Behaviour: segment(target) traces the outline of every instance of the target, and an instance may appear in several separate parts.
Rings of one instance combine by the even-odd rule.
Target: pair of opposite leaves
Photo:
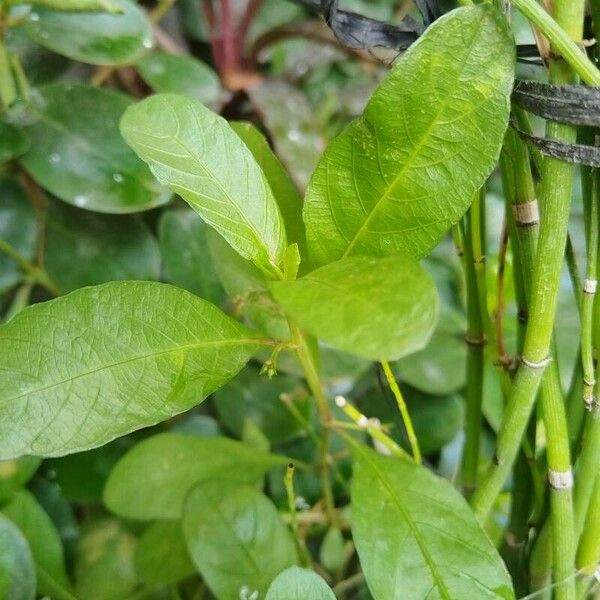
[[[503,18],[487,5],[455,10],[436,22],[405,55],[374,93],[363,114],[332,142],[318,166],[307,191],[302,219],[299,205],[294,207],[273,173],[274,156],[270,158],[271,175],[258,164],[266,162],[253,147],[242,142],[244,127],[233,131],[225,121],[195,101],[179,95],[155,95],[127,109],[120,127],[127,142],[149,165],[156,177],[187,201],[243,257],[263,271],[276,301],[301,327],[337,348],[373,359],[393,360],[424,346],[437,320],[437,298],[432,281],[415,261],[427,254],[462,214],[495,165],[507,124],[514,67],[514,46]],[[157,283],[121,282],[79,290],[63,298],[26,309],[0,330],[0,377],[4,394],[0,399],[0,435],[3,439],[2,458],[25,454],[56,455],[94,447],[140,427],[153,424],[192,407],[231,378],[262,347],[273,343],[225,316],[219,309],[180,289]],[[309,264],[317,269],[294,281],[282,281],[289,241],[304,248],[304,226]]]

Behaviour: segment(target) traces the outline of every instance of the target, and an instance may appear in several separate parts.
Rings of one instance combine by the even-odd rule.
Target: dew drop
[[[153,47],[153,42],[151,38],[144,38],[142,42],[143,47],[149,49]]]
[[[296,130],[290,130],[287,135],[290,140],[294,142],[297,142],[301,140],[302,136],[300,132]]]
[[[29,20],[34,22],[39,21],[39,16],[36,12],[32,12],[29,16]]]
[[[123,175],[120,173],[114,173],[112,176],[113,180],[117,183],[122,183],[124,179]]]
[[[79,207],[83,207],[87,205],[88,203],[88,197],[84,195],[80,194],[82,195],[77,195],[74,199],[74,204]]]
[[[61,162],[61,156],[57,153],[53,153],[49,155],[49,160],[51,164],[57,164]]]

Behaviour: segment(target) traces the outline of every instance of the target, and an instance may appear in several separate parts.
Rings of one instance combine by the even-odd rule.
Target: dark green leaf
[[[491,5],[481,5],[454,10],[436,21],[418,41],[405,53],[373,95],[362,117],[352,123],[327,149],[311,181],[307,194],[304,213],[310,255],[315,264],[320,265],[354,254],[387,255],[401,251],[418,258],[425,256],[467,209],[475,193],[485,181],[495,165],[508,121],[514,69],[514,44],[503,16]]]
[[[30,147],[30,141],[20,128],[0,120],[0,163],[11,160],[23,154]]]
[[[122,11],[122,15],[97,12],[70,12],[58,11],[47,8],[37,8],[30,13],[25,25],[26,31],[38,44],[66,57],[82,62],[101,65],[116,65],[134,62],[152,47],[152,31],[150,23],[142,9],[134,2],[127,0],[110,0],[114,7]]]
[[[65,202],[97,212],[116,213],[128,213],[146,210],[165,203],[170,199],[171,193],[157,185],[148,168],[126,145],[118,130],[118,122],[125,109],[131,105],[131,98],[109,89],[79,85],[71,86],[52,84],[38,89],[29,108],[34,120],[25,130],[32,140],[31,148],[20,160],[38,183]]]
[[[190,209],[176,209],[163,212],[159,226],[159,233],[160,249],[168,280],[175,284],[188,290],[195,294],[216,304],[222,304],[224,297],[224,292],[214,268],[208,245],[207,233],[210,229],[195,212]]]
[[[427,597],[449,600],[464,600],[468,598],[514,600],[510,578],[496,550],[479,525],[466,501],[450,483],[438,477],[423,467],[402,459],[381,456],[364,446],[356,445],[352,493],[352,533],[369,587],[374,597],[389,600],[422,600]]]
[[[139,540],[134,557],[136,572],[140,581],[150,586],[157,585],[166,585],[175,583],[195,573],[195,568],[190,559],[179,521],[158,521],[149,526]]]
[[[222,423],[237,436],[241,437],[245,419],[251,420],[264,434],[273,445],[279,444],[297,435],[302,431],[302,427],[286,406],[286,402],[293,402],[297,411],[308,421],[311,409],[311,402],[305,389],[299,380],[282,374],[270,380],[265,376],[261,376],[255,371],[247,369],[215,394],[214,403]]]
[[[126,433],[160,421],[191,408],[230,379],[261,346],[254,334],[222,313],[219,309],[187,292],[165,284],[148,282],[115,282],[100,286],[81,289],[61,298],[26,308],[0,329],[0,369],[3,373],[3,394],[0,400],[0,435],[3,441],[0,453],[5,459],[30,453],[53,457],[95,447]]]
[[[199,100],[203,103],[209,105],[215,105],[221,96],[222,90],[219,78],[213,70],[206,64],[190,56],[169,54],[157,51],[146,55],[137,63],[137,67],[142,77],[151,88],[160,93],[173,93],[186,95]]]
[[[14,493],[26,484],[35,473],[41,462],[41,458],[30,456],[24,456],[20,458],[6,461],[0,461],[0,505],[11,499]]]
[[[35,569],[32,555],[26,540],[19,530],[9,519],[0,514],[0,597],[9,600],[31,600],[35,599],[36,584]]]
[[[27,259],[31,259],[35,256],[37,227],[35,210],[21,185],[14,179],[0,177],[0,239],[8,243],[22,256]],[[22,279],[22,274],[14,261],[7,255],[0,251],[0,294],[16,284]]]
[[[322,578],[312,570],[304,569],[297,567],[290,567],[278,575],[269,588],[265,600],[311,600],[335,600],[335,596],[333,592]]]
[[[52,597],[56,588],[69,592],[70,584],[66,571],[62,545],[59,535],[52,521],[31,493],[25,490],[20,490],[13,498],[9,504],[3,507],[2,511],[21,531],[29,543],[35,564],[38,584],[37,585],[38,593]]]
[[[238,598],[243,587],[247,590],[246,597],[257,591],[259,595],[265,594],[271,582],[280,572],[296,563],[296,552],[290,533],[281,520],[275,507],[270,500],[254,488],[228,480],[206,480],[193,489],[186,500],[183,517],[183,531],[193,561],[212,592],[221,600]]]
[[[272,273],[282,262],[286,244],[284,224],[266,178],[249,150],[224,120],[197,101],[183,96],[160,94],[146,99],[127,110],[121,121],[121,131],[127,142],[149,165],[157,179],[170,187],[192,206],[208,224],[214,227],[236,251],[267,273]]]
[[[83,287],[118,280],[134,279],[139,280],[149,280],[158,279],[160,274],[160,255],[157,243],[142,219],[132,216],[108,216],[80,210],[61,203],[51,203],[46,214],[46,239],[45,262],[46,269],[61,290],[67,292]]]
[[[394,360],[424,347],[429,339],[437,320],[438,312],[438,300],[434,285],[427,273],[412,259],[400,256],[385,258],[351,257],[326,265],[296,281],[286,282],[271,282],[269,286],[275,298],[300,327],[338,349],[374,360]]]
[[[286,458],[253,450],[245,445],[226,438],[202,438],[191,435],[172,433],[158,434],[137,445],[124,456],[115,467],[107,483],[104,493],[104,503],[114,512],[124,517],[144,520],[176,518],[180,517],[185,496],[196,483],[207,478],[220,476],[246,483],[254,483],[261,480],[266,472],[286,462]]]

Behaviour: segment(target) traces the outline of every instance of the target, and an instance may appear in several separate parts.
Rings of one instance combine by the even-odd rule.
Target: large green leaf
[[[180,521],[158,521],[149,526],[142,535],[136,548],[134,560],[136,572],[140,580],[147,585],[168,585],[189,577],[195,573],[195,568],[191,561],[183,535]]]
[[[423,467],[406,460],[382,456],[363,446],[356,445],[352,491],[352,533],[369,588],[376,600],[422,600],[426,598],[445,600],[485,599],[514,600],[510,578],[494,546],[480,527],[466,501],[450,483],[438,477]]]
[[[362,117],[352,123],[327,149],[309,185],[304,211],[310,256],[317,266],[353,254],[384,255],[402,251],[419,258],[427,254],[467,209],[474,194],[483,184],[495,165],[508,121],[514,68],[514,44],[504,19],[490,4],[455,10],[436,21],[418,41],[407,51],[373,95]]]
[[[32,141],[31,147],[20,160],[24,166],[41,185],[62,200],[79,207],[98,212],[115,213],[128,213],[146,210],[165,203],[170,199],[171,193],[157,185],[148,168],[125,144],[118,131],[118,122],[125,109],[131,105],[131,99],[123,94],[108,89],[78,85],[51,84],[38,89],[29,107],[33,120],[25,129]]]
[[[0,514],[0,597],[12,600],[34,600],[36,588],[36,578],[32,554],[25,538],[16,526],[6,517]]]
[[[177,285],[186,289],[199,296],[216,304],[221,304],[225,295],[215,270],[208,246],[208,234],[211,230],[192,209],[175,209],[163,212],[159,224],[159,232],[160,250],[168,280]]]
[[[81,287],[119,280],[149,280],[158,279],[160,274],[160,255],[157,243],[146,224],[136,216],[108,216],[85,211],[56,202],[49,205],[46,214],[46,235],[45,266],[53,280],[64,293]]]
[[[265,600],[305,600],[309,598],[312,600],[335,600],[335,596],[333,592],[322,578],[312,570],[304,569],[297,567],[290,567],[278,575],[269,588]]]
[[[136,3],[129,0],[111,0],[111,4],[119,8],[122,14],[113,14],[98,12],[67,12],[38,7],[30,13],[25,24],[26,31],[38,44],[66,57],[82,62],[101,65],[115,65],[134,62],[152,47],[152,31],[150,23],[145,14]]]
[[[297,189],[283,166],[273,151],[264,135],[251,123],[243,122],[232,122],[231,126],[236,133],[243,141],[250,150],[265,175],[270,187],[277,202],[285,224],[288,243],[297,243],[303,253],[306,245],[304,225],[302,215],[302,200]]]
[[[374,360],[393,360],[420,349],[427,343],[436,323],[438,314],[438,299],[434,285],[428,274],[412,259],[398,255],[386,258],[349,257],[322,267],[295,281],[285,282],[271,282],[269,286],[275,298],[300,327],[338,349]]]
[[[27,540],[31,549],[36,568],[38,593],[52,596],[57,588],[69,594],[70,583],[66,571],[62,544],[58,533],[50,518],[39,504],[33,495],[26,490],[20,490],[13,498],[9,504],[2,508],[2,512],[18,527]]]
[[[244,483],[254,483],[260,481],[266,472],[287,462],[284,457],[256,451],[245,445],[223,437],[204,438],[181,433],[164,433],[152,437],[136,445],[117,463],[108,480],[104,493],[104,501],[108,508],[123,517],[146,520],[176,518],[180,517],[185,497],[191,488],[200,481],[208,478],[220,476]]]
[[[281,264],[286,244],[286,237],[283,221],[267,180],[250,151],[224,120],[194,99],[170,94],[160,94],[146,99],[128,109],[121,121],[121,131],[127,142],[150,167],[156,178],[181,196],[245,258],[252,261],[265,272],[271,272]]]
[[[199,100],[208,105],[215,105],[220,98],[222,90],[219,78],[213,70],[206,64],[190,56],[169,54],[157,51],[147,54],[138,62],[137,67],[142,77],[157,93],[174,93],[186,95]]]
[[[0,365],[3,393],[0,399],[0,457],[7,458],[28,454],[54,456],[91,448],[105,443],[118,436],[155,423],[191,408],[230,379],[261,346],[254,334],[210,304],[185,291],[165,284],[149,282],[115,282],[82,289],[61,298],[26,308],[0,329]]]
[[[8,243],[22,256],[27,259],[31,259],[35,256],[37,227],[35,210],[25,191],[19,183],[14,179],[6,177],[0,177],[0,239]],[[0,294],[20,281],[23,275],[14,260],[0,251]]]
[[[276,508],[271,501],[256,489],[236,482],[218,479],[204,481],[191,491],[184,506],[183,525],[184,536],[193,561],[212,592],[220,600],[227,600],[240,597],[241,588],[247,589],[246,598],[256,591],[261,596],[265,594],[272,581],[280,572],[297,562],[296,551],[289,531],[280,518]]]

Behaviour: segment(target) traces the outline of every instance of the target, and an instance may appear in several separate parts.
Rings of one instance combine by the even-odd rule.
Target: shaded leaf
[[[38,593],[47,595],[51,597],[57,587],[69,594],[70,584],[66,571],[62,544],[58,533],[50,518],[39,504],[33,495],[26,490],[20,490],[13,498],[10,503],[2,508],[3,514],[7,517],[18,527],[29,543],[35,564],[38,582],[37,587]]]
[[[338,349],[374,360],[393,360],[422,348],[427,342],[437,321],[438,303],[436,290],[428,274],[412,259],[401,256],[394,256],[386,258],[352,257],[329,264],[295,281],[285,282],[271,282],[269,286],[276,300],[300,327]]]
[[[278,575],[269,588],[267,595],[265,600],[304,600],[308,598],[312,600],[335,600],[335,595],[324,580],[314,571],[297,567],[290,567]]]
[[[479,525],[466,501],[450,483],[438,477],[423,467],[401,459],[381,456],[364,446],[356,445],[352,492],[352,533],[369,588],[374,597],[389,600],[421,600],[426,597],[450,600],[463,600],[469,598],[514,600],[510,578],[496,550]]]
[[[514,44],[503,17],[493,6],[483,5],[457,9],[437,20],[401,58],[371,98],[362,117],[352,123],[330,144],[312,178],[307,193],[304,212],[310,256],[317,266],[354,254],[387,255],[401,251],[418,258],[425,256],[467,209],[475,192],[481,187],[496,164],[509,116],[514,67]]]
[[[114,14],[98,12],[67,12],[38,7],[28,15],[25,28],[30,37],[40,45],[64,56],[81,62],[100,65],[116,65],[134,62],[152,47],[152,32],[150,23],[144,12],[136,3],[129,0],[109,0],[115,9],[121,10],[121,14]]]
[[[32,555],[26,540],[17,527],[6,517],[0,514],[0,597],[12,600],[31,600],[35,599],[36,583],[35,569]]]
[[[24,456],[17,459],[0,461],[0,504],[3,504],[11,499],[14,493],[26,484],[35,473],[43,459],[33,456]]]
[[[30,141],[20,128],[0,120],[0,163],[13,159],[23,154],[30,147]]]
[[[115,466],[107,483],[104,493],[104,501],[109,509],[123,517],[143,520],[180,518],[185,497],[191,488],[200,481],[212,477],[222,476],[243,483],[254,483],[260,481],[266,472],[286,462],[285,457],[265,453],[254,450],[245,445],[223,437],[204,438],[178,433],[164,433],[152,437],[136,445]]]
[[[171,94],[159,94],[146,99],[128,109],[121,121],[121,131],[126,141],[150,167],[157,179],[168,186],[190,204],[208,224],[214,227],[236,251],[267,273],[273,272],[282,261],[286,243],[284,225],[266,178],[249,150],[223,119],[193,99]]]
[[[327,570],[335,574],[340,571],[346,559],[345,543],[343,535],[340,529],[332,526],[327,531],[322,541],[319,553],[319,561]]]
[[[290,533],[281,520],[275,507],[270,500],[254,488],[227,480],[206,480],[193,489],[186,500],[183,517],[183,532],[193,561],[212,592],[219,599],[238,598],[243,587],[247,590],[249,595],[257,590],[259,595],[265,594],[272,580],[283,570],[297,562],[296,552]]]
[[[132,279],[139,280],[151,280],[158,279],[160,274],[160,256],[158,246],[148,227],[141,219],[133,216],[108,216],[80,210],[61,203],[53,203],[48,206],[46,213],[46,235],[45,268],[62,291],[67,292],[86,286],[99,284],[111,281]]]
[[[3,373],[3,394],[0,400],[0,432],[3,442],[0,454],[5,458],[28,454],[55,456],[95,447],[123,434],[160,421],[191,408],[231,378],[261,346],[254,334],[210,304],[184,291],[165,284],[149,282],[115,282],[81,289],[61,298],[26,308],[0,329],[0,369]]]

